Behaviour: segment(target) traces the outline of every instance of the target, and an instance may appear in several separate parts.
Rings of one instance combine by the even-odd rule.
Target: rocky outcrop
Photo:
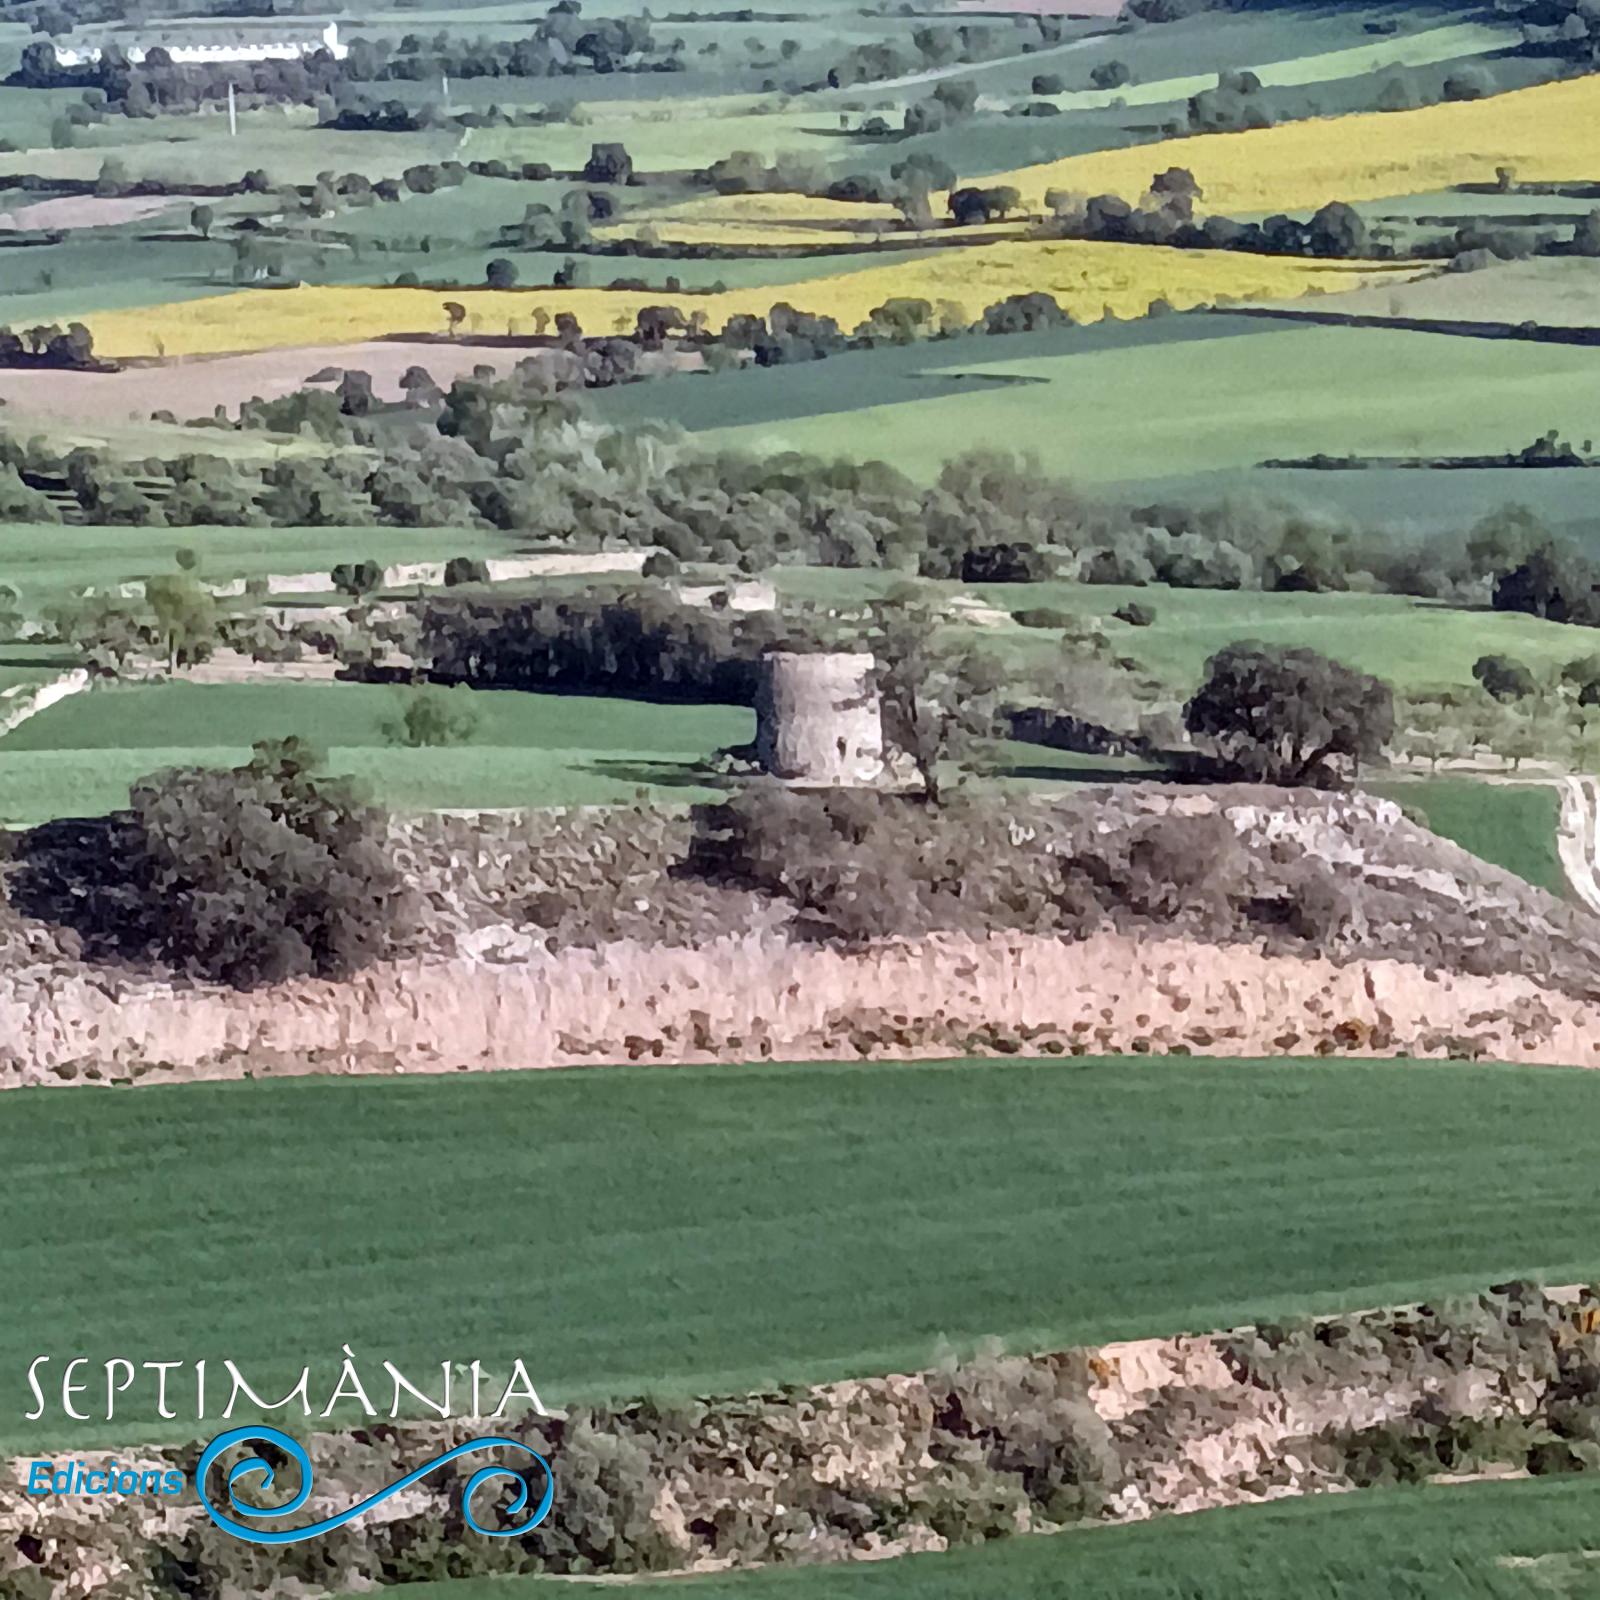
[[[35,900],[19,892],[0,918],[0,1085],[271,1071],[498,1070],[630,1059],[663,1062],[1006,1052],[1445,1055],[1600,1064],[1600,922],[1407,823],[1390,803],[1364,798],[1150,788],[1017,808],[953,829],[974,861],[944,873],[959,889],[925,905],[936,929],[849,940],[818,936],[801,921],[813,907],[727,865],[701,866],[708,825],[685,809],[395,821],[388,849],[424,911],[406,954],[340,983],[303,979],[248,993],[157,976],[147,967],[74,958],[72,870],[50,876],[14,863],[13,885],[33,871]],[[880,842],[881,888],[868,925],[894,927],[911,888],[913,837],[899,855]],[[100,860],[112,845],[80,823],[37,832],[60,859]],[[1128,886],[1067,903],[1059,886],[1125,870]],[[1193,856],[1204,845],[1230,856],[1228,899],[1204,906],[1225,865]],[[1164,901],[1167,872],[1182,874],[1199,916]],[[841,882],[853,893],[860,854],[845,857]],[[1012,876],[984,884],[977,875],[991,861]]]
[[[1334,962],[1110,934],[1070,943],[1038,937],[932,938],[849,952],[757,934],[675,949],[630,943],[547,952],[528,935],[488,929],[478,956],[388,963],[342,983],[304,980],[246,993],[44,967],[0,976],[0,1083],[7,1085],[277,1071],[381,1071],[504,1070],[627,1059],[670,1063],[720,1059],[889,1057],[1024,1049],[1035,1054],[1150,1052],[1465,1056],[1600,1065],[1600,1016],[1584,1003],[1517,977],[1474,978],[1395,962]]]

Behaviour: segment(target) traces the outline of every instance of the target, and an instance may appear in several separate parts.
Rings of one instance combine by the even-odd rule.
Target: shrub
[[[403,709],[398,719],[384,723],[382,731],[389,743],[414,748],[456,745],[469,742],[476,732],[481,720],[476,709],[470,702],[472,691],[463,687],[454,688],[426,687],[405,693]]]
[[[464,584],[486,584],[491,580],[486,562],[476,557],[458,556],[449,559],[445,564],[443,578],[445,586],[454,587]]]
[[[320,757],[300,739],[258,744],[250,762],[236,769],[169,768],[132,785],[129,810],[94,827],[79,850],[48,850],[56,838],[30,839],[27,847],[36,857],[32,903],[78,929],[88,950],[162,962],[197,977],[249,988],[303,975],[340,979],[399,947],[410,924],[410,897],[387,849],[387,818],[360,798],[348,781],[323,775]]]
[[[1453,73],[1445,79],[1442,88],[1443,97],[1446,101],[1457,102],[1477,100],[1494,93],[1497,86],[1492,76],[1482,67],[1468,66]]]
[[[1537,694],[1538,685],[1533,673],[1525,664],[1503,655],[1486,655],[1477,659],[1473,667],[1473,676],[1491,696],[1500,701],[1519,700]]]

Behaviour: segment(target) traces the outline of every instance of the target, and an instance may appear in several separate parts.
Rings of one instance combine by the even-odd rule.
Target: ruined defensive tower
[[[872,680],[874,657],[869,653],[768,651],[763,657],[757,705],[756,754],[765,772],[799,786],[866,786],[881,783],[887,775],[880,699]]]

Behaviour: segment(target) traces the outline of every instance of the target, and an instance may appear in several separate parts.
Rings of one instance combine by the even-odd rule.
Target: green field
[[[1516,448],[1554,426],[1567,436],[1588,437],[1600,399],[1600,355],[1594,349],[1368,328],[1291,327],[1220,339],[998,361],[975,340],[962,343],[963,371],[977,379],[960,393],[918,399],[912,382],[902,400],[716,428],[705,436],[708,445],[888,460],[915,477],[932,478],[958,447],[1029,451],[1053,471],[1092,483],[1251,466],[1267,458],[1330,454],[1474,454]]]
[[[81,664],[74,651],[58,645],[49,645],[9,643],[0,645],[0,691],[19,685],[44,681]]]
[[[1043,1537],[1025,1537],[928,1556],[673,1579],[658,1591],[688,1600],[1146,1600],[1483,1600],[1593,1600],[1600,1592],[1594,1529],[1600,1521],[1600,1481],[1583,1477],[1525,1482],[1495,1482],[1310,1497]],[[410,1600],[544,1600],[559,1592],[558,1580],[527,1578],[418,1584],[385,1591]]]
[[[1055,609],[1101,625],[1114,650],[1177,689],[1189,690],[1199,682],[1207,657],[1238,639],[1310,647],[1377,676],[1401,690],[1430,685],[1473,683],[1472,664],[1485,653],[1502,650],[1536,669],[1564,664],[1583,652],[1583,631],[1519,614],[1470,611],[1399,595],[1343,593],[1299,594],[1236,590],[1175,589],[1157,584],[1140,587],[1048,581],[1022,584],[928,583],[929,596],[973,595],[1002,610]],[[904,579],[889,572],[777,567],[770,575],[781,595],[847,606],[891,590]],[[964,628],[965,639],[1006,660],[1042,662],[1057,655],[1062,630],[979,625]],[[1155,609],[1155,624],[1137,629],[1114,618],[1115,611],[1132,600]]]
[[[1526,507],[1561,535],[1594,549],[1600,545],[1600,521],[1594,517],[1594,491],[1588,472],[1563,470],[1475,469],[1432,471],[1390,467],[1349,471],[1305,469],[1260,470],[1244,468],[1148,477],[1119,484],[1116,493],[1136,504],[1214,504],[1233,495],[1259,496],[1383,533],[1396,540],[1468,530],[1487,513],[1509,504]]]
[[[361,528],[258,528],[194,527],[156,529],[103,526],[41,526],[0,523],[0,580],[18,591],[27,610],[36,611],[44,601],[175,571],[175,551],[188,547],[199,555],[198,577],[213,584],[243,577],[328,571],[341,562],[374,560],[386,565],[447,560],[455,555],[508,556],[528,551],[530,540],[488,530]],[[196,453],[206,453],[235,435],[184,430]]]
[[[468,744],[418,749],[391,746],[384,725],[397,721],[405,705],[403,690],[351,683],[296,683],[201,686],[180,683],[99,689],[63,701],[0,740],[0,825],[29,824],[57,816],[99,814],[126,804],[129,783],[155,770],[174,765],[231,766],[248,759],[253,742],[296,734],[327,750],[330,770],[359,777],[379,802],[398,811],[623,803],[640,796],[685,802],[715,797],[704,764],[717,749],[753,738],[753,713],[737,707],[659,705],[613,698],[463,690],[454,692],[480,719]]]
[[[1147,356],[1157,347],[1173,362],[1204,362],[1209,351],[1186,347],[1243,337],[1269,339],[1295,330],[1247,317],[1205,315],[1125,322],[1107,321],[1047,332],[942,340],[841,353],[824,361],[719,374],[710,382],[695,374],[609,388],[594,395],[591,404],[602,419],[621,425],[664,416],[695,432],[723,430],[742,424],[784,423],[836,413],[854,415],[857,408],[886,408],[949,396],[980,403],[985,387],[961,376],[975,367],[998,360],[1108,357],[1118,361],[1134,351]]]
[[[1487,861],[1503,867],[1527,881],[1554,894],[1564,894],[1567,885],[1556,849],[1559,800],[1555,789],[1545,785],[1490,784],[1470,779],[1430,778],[1373,785],[1375,791],[1425,815],[1430,828]]]
[[[1600,1275],[1600,1248],[1587,1210],[1600,1075],[1553,1068],[1345,1061],[1252,1063],[1128,1057],[1114,1060],[591,1069],[423,1079],[302,1079],[142,1088],[11,1091],[0,1127],[0,1159],[12,1196],[0,1249],[0,1280],[11,1286],[0,1332],[0,1441],[12,1451],[45,1441],[25,1425],[27,1362],[46,1349],[103,1358],[131,1350],[226,1358],[285,1387],[305,1360],[337,1366],[340,1343],[408,1370],[480,1356],[493,1372],[522,1354],[547,1405],[636,1392],[719,1392],[917,1367],[995,1334],[1021,1350],[1217,1326],[1294,1311],[1382,1304],[1537,1274],[1562,1283]],[[130,1393],[111,1430],[125,1440],[150,1418]]]

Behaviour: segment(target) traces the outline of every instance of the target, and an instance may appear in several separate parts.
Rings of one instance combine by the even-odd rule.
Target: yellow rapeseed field
[[[1468,102],[1443,104],[1411,111],[1308,120],[1259,131],[1204,135],[1097,153],[1016,169],[983,181],[1015,185],[1028,205],[1041,206],[1046,189],[1057,188],[1084,194],[1115,193],[1136,201],[1154,174],[1174,165],[1189,169],[1204,190],[1203,208],[1208,212],[1239,213],[1311,209],[1331,200],[1358,201],[1437,190],[1463,182],[1493,181],[1497,165],[1511,166],[1524,181],[1589,180],[1600,166],[1600,77],[1591,76]]]
[[[693,245],[711,244],[738,248],[754,246],[816,246],[857,243],[870,246],[874,232],[898,227],[901,220],[896,208],[883,203],[853,203],[794,193],[780,192],[727,195],[711,194],[688,200],[630,210],[623,219],[595,229],[596,237],[609,240],[637,237],[647,226],[660,241]]]
[[[844,230],[822,226],[773,222],[752,223],[706,222],[665,217],[656,220],[636,219],[594,227],[594,237],[606,241],[641,238],[647,228],[658,242],[671,244],[724,246],[738,251],[759,247],[793,247],[801,250],[838,245],[872,248],[874,240],[871,232]]]
[[[887,203],[844,201],[790,192],[733,194],[707,194],[683,201],[629,211],[628,219],[642,218],[659,224],[669,220],[711,224],[811,223],[845,225],[875,220],[895,224],[901,214]]]
[[[85,313],[98,353],[111,358],[205,354],[360,341],[388,334],[444,332],[444,303],[455,300],[468,312],[465,331],[492,334],[535,332],[535,311],[574,313],[586,334],[606,334],[630,327],[641,306],[673,303],[686,314],[702,310],[715,330],[733,313],[766,313],[777,300],[836,319],[849,331],[891,296],[952,303],[967,320],[975,320],[986,306],[1013,293],[1048,291],[1080,321],[1096,321],[1108,307],[1117,317],[1141,316],[1160,297],[1180,309],[1221,299],[1282,299],[1313,292],[1328,293],[1416,275],[1415,265],[1326,261],[1072,241],[1005,242],[981,248],[962,248],[799,282],[695,295],[590,288],[438,291],[413,288],[317,286],[272,290],[258,289],[140,308]]]
[[[902,248],[908,243],[943,245],[951,243],[952,229],[944,226],[921,231],[894,227],[868,219],[868,227],[849,229],[801,223],[763,222],[703,222],[664,216],[658,220],[612,223],[594,228],[595,237],[606,241],[638,238],[648,227],[657,241],[668,244],[720,246],[739,251],[779,247],[795,248],[801,251],[840,246],[869,251],[891,237]],[[984,237],[1022,237],[1035,225],[1030,218],[1020,217],[1009,221],[983,225]]]

